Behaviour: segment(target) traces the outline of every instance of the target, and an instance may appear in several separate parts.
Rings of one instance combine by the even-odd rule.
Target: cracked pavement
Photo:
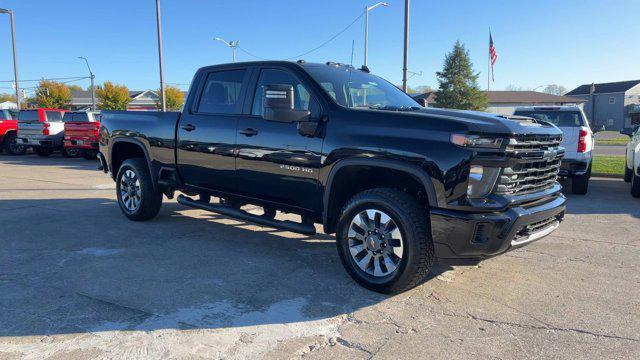
[[[593,178],[588,196],[570,195],[566,220],[555,233],[533,244],[486,261],[475,267],[436,267],[429,282],[397,296],[383,296],[358,287],[342,269],[332,237],[320,234],[310,237],[267,228],[184,207],[166,199],[160,214],[153,222],[137,223],[126,220],[116,205],[113,181],[85,159],[42,158],[32,155],[13,157],[0,155],[0,359],[169,358],[307,358],[311,359],[540,358],[640,358],[640,200],[631,198],[628,185],[617,179]]]

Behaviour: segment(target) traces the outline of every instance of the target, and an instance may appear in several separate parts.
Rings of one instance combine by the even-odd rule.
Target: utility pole
[[[14,73],[15,89],[17,109],[20,110],[21,108],[20,92],[19,87],[18,72],[18,68],[16,50],[15,31],[13,10],[5,9],[0,9],[0,13],[5,13],[9,14],[10,18],[11,30],[12,41],[14,69]]]
[[[369,16],[369,12],[379,6],[385,6],[385,7],[389,6],[388,3],[384,2],[379,2],[374,5],[369,7],[365,6],[365,28],[364,49],[364,65],[367,66],[368,62],[368,30]]]
[[[161,107],[163,112],[167,111],[166,110],[166,106],[165,89],[163,75],[163,67],[162,44],[161,16],[160,5],[160,0],[156,0],[156,5],[157,27],[158,45],[159,67],[160,85],[160,89],[161,95],[160,93]]]
[[[410,0],[405,0],[405,5],[404,28],[404,50],[403,73],[403,83],[402,87],[404,92],[407,92],[407,83],[408,77],[407,79],[408,69],[408,57],[409,35],[409,14]]]
[[[227,41],[221,38],[217,37],[216,36],[213,40],[222,42],[226,45],[232,49],[232,60],[235,64],[236,60],[236,48],[238,47],[239,43],[239,41],[231,41],[227,42]]]
[[[92,73],[88,60],[84,57],[79,57],[77,58],[82,59],[85,61],[89,71],[91,84],[90,87],[91,93],[92,107],[92,111],[96,111],[95,91],[94,82],[95,75]]]

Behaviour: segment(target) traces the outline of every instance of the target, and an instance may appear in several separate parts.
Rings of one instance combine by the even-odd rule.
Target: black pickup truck
[[[551,124],[524,117],[503,117],[484,113],[425,108],[392,84],[369,73],[369,69],[334,63],[318,63],[268,61],[218,65],[201,68],[195,75],[182,112],[103,112],[99,139],[101,167],[114,178],[120,210],[131,220],[148,220],[158,214],[164,195],[172,199],[176,190],[184,193],[177,198],[181,204],[280,229],[311,235],[316,233],[316,224],[321,224],[324,233],[336,235],[338,253],[347,271],[359,284],[378,292],[391,293],[411,288],[426,278],[435,260],[471,264],[536,240],[554,231],[563,219],[566,201],[556,180],[564,151],[560,144],[563,132]],[[276,212],[298,214],[301,221],[283,220]]]

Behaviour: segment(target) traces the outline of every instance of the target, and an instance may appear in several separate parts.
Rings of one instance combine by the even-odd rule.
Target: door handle
[[[250,137],[258,134],[258,131],[254,129],[250,128],[246,128],[248,129],[241,130],[240,133],[241,134]]]
[[[182,129],[189,132],[194,130],[197,128],[193,125],[191,124],[187,124],[183,126],[182,125]]]

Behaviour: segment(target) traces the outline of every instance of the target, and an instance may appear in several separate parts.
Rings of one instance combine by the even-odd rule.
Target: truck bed
[[[141,143],[148,152],[149,161],[154,168],[168,167],[175,168],[175,130],[180,116],[180,112],[136,111],[102,111],[101,128],[109,129],[110,133],[109,142],[113,144],[120,141]],[[102,143],[101,138],[100,146],[100,150],[108,159],[109,144]]]

